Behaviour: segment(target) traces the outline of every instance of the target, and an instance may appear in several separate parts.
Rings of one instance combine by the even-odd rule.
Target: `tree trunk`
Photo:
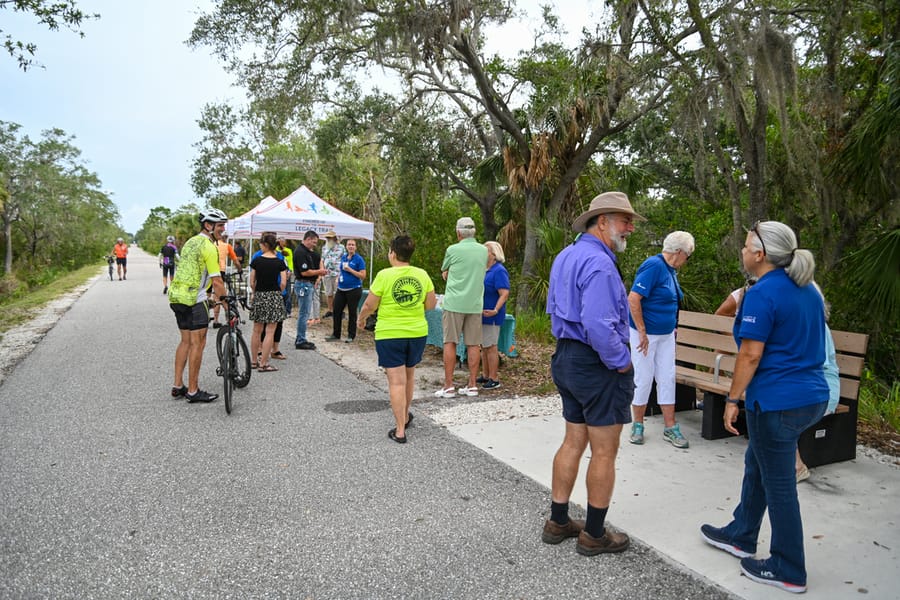
[[[834,4],[825,20],[826,30],[823,35],[822,50],[824,58],[824,71],[825,88],[823,93],[825,130],[825,149],[839,148],[845,133],[842,123],[843,116],[845,111],[844,94],[840,80],[840,74],[844,33],[844,19],[847,9],[846,3],[841,1]],[[819,198],[821,251],[826,266],[831,269],[838,263],[844,243],[836,237],[832,218],[843,194],[848,193],[838,188],[833,177],[822,177],[820,184]]]
[[[749,191],[749,212],[750,222],[768,217],[769,205],[765,187],[766,146],[766,128],[768,113],[768,105],[764,83],[757,70],[761,68],[756,63],[752,81],[755,103],[755,107],[747,108],[744,103],[744,82],[737,80],[738,74],[729,58],[721,49],[710,28],[709,24],[702,13],[699,0],[688,0],[688,9],[692,19],[697,26],[703,45],[712,55],[716,70],[721,80],[726,100],[737,134],[741,157],[744,163]],[[752,111],[752,120],[748,113]]]
[[[6,241],[6,247],[4,265],[5,273],[7,276],[11,274],[12,270],[13,253],[12,238],[12,223],[11,219],[4,219],[4,233]]]
[[[497,201],[497,194],[494,189],[480,197],[481,201],[477,203],[481,213],[485,240],[495,240],[499,228],[494,213]]]
[[[535,265],[539,257],[539,248],[537,234],[537,229],[540,216],[540,191],[536,189],[526,189],[524,193],[525,197],[525,247],[522,264],[522,270],[516,298],[516,312],[521,312],[536,308],[531,305],[531,284],[535,275]]]
[[[760,220],[769,219],[770,203],[766,188],[766,168],[767,160],[766,133],[768,117],[768,103],[765,90],[761,88],[764,84],[756,73],[753,82],[756,104],[753,119],[742,152],[744,156],[749,188],[749,213],[750,223]]]
[[[743,244],[741,198],[740,191],[734,176],[734,170],[729,157],[724,151],[716,134],[714,116],[707,110],[705,114],[706,136],[712,148],[717,164],[722,175],[726,180],[729,196],[732,216],[733,230],[733,238],[732,243],[736,251]]]

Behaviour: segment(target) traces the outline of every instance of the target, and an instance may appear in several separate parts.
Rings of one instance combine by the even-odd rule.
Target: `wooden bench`
[[[730,388],[737,350],[732,334],[733,318],[688,311],[680,311],[678,324],[676,350],[676,382],[678,387],[676,409],[698,390],[703,393],[703,414],[701,436],[706,439],[716,439],[732,436],[724,428],[723,421],[725,398]],[[840,402],[834,414],[826,416],[802,435],[798,444],[803,461],[810,467],[856,458],[856,426],[858,411],[858,395],[868,338],[865,334],[840,331],[832,331],[840,377]],[[746,426],[741,416],[737,425],[739,431],[746,432]]]

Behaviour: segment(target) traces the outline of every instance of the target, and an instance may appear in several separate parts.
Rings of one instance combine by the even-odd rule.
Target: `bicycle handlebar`
[[[238,297],[234,295],[219,296],[219,301],[216,302],[217,305],[227,304],[229,308],[236,302],[243,308],[246,310],[250,310],[245,300],[243,297]]]

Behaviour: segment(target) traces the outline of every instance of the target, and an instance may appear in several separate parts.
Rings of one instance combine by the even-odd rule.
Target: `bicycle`
[[[114,268],[113,266],[115,262],[115,258],[111,255],[105,257],[107,261],[108,265],[109,279],[113,281],[114,272]]]
[[[240,279],[240,274],[223,275],[228,294],[220,299],[227,307],[226,323],[218,331],[216,345],[219,364],[216,374],[223,377],[226,414],[231,414],[232,409],[233,388],[242,388],[248,385],[252,374],[250,353],[241,331],[239,324],[243,323],[238,306],[248,309],[245,298],[236,294],[233,279],[236,275]]]

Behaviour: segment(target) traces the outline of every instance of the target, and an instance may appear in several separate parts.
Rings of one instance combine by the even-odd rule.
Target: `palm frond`
[[[869,298],[871,310],[887,321],[900,319],[900,226],[881,236],[872,243],[851,255],[847,258],[852,274],[852,280]]]

